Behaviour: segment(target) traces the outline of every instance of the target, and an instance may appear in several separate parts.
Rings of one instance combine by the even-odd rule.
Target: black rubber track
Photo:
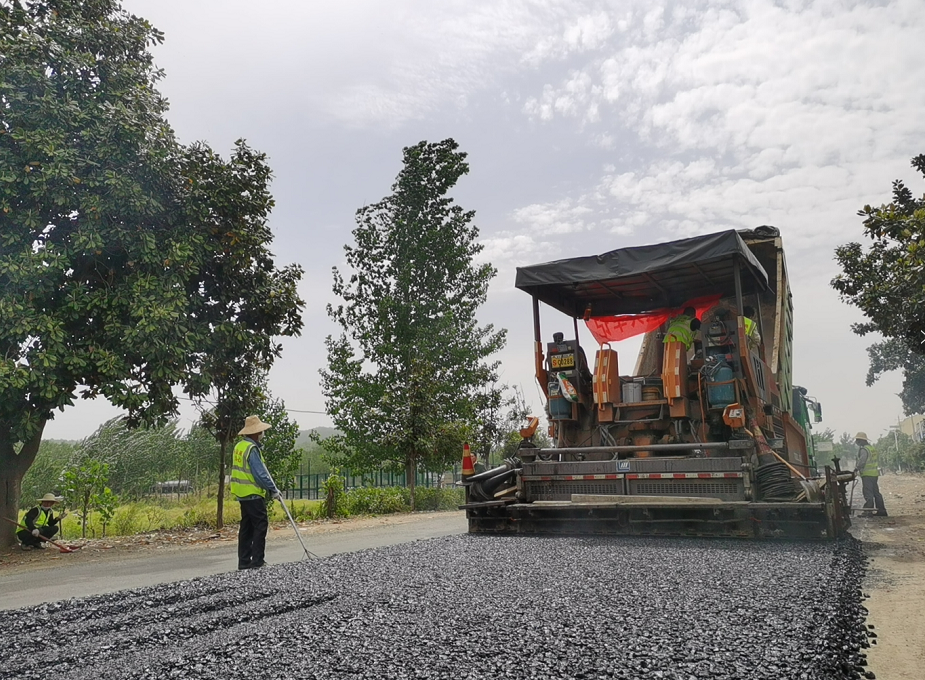
[[[761,543],[725,540],[500,537],[463,535],[188,581],[0,613],[2,640],[0,678],[49,679],[276,678],[584,678],[829,680],[864,677],[863,648],[868,645],[860,589],[865,560],[858,543]]]

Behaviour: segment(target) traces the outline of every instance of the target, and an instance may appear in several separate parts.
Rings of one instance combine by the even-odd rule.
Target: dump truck
[[[792,381],[793,309],[782,239],[777,228],[764,226],[749,230],[733,230],[517,268],[516,287],[532,296],[535,374],[543,394],[550,445],[538,446],[539,416],[523,429],[517,451],[500,466],[487,470],[464,460],[465,508],[471,533],[676,535],[763,538],[839,538],[850,524],[844,486],[854,477],[835,463],[818,474],[812,457],[811,420],[821,418],[821,405]],[[540,313],[550,310],[571,320],[570,326],[543,336]],[[630,364],[615,349],[616,342],[643,335],[636,360]],[[584,323],[597,345],[592,354],[579,342],[579,323]]]

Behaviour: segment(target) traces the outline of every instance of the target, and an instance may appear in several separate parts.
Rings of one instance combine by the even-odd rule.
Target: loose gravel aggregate
[[[435,539],[9,611],[1,612],[0,679],[129,679],[448,678],[604,678],[682,680],[828,680],[868,678],[863,651],[869,644],[860,586],[865,560],[859,543],[763,543],[715,540],[555,537],[502,537],[463,535]]]

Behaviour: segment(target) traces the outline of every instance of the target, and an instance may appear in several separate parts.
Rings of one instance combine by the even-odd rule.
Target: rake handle
[[[61,544],[60,544],[53,540],[45,537],[39,534],[38,538],[46,542],[50,543],[58,548],[60,552],[67,553],[75,552],[76,548],[70,548]],[[28,528],[24,525],[18,522],[2,516],[2,519],[24,530],[28,531]]]

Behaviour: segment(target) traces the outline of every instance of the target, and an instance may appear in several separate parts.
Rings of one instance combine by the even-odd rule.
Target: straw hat
[[[262,422],[257,415],[246,417],[245,426],[237,433],[240,435],[247,435],[259,433],[271,428],[272,425]]]
[[[36,500],[39,502],[51,502],[55,503],[60,502],[60,498],[51,493],[46,493],[43,497]]]
[[[869,442],[869,440],[865,432],[858,432],[855,436],[855,440],[862,440],[865,442]]]

